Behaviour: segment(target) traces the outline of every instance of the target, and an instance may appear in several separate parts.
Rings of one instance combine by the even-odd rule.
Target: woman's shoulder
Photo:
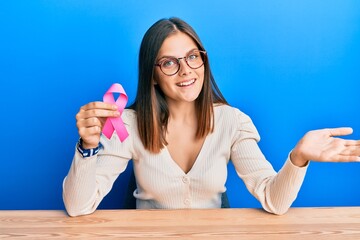
[[[215,121],[219,124],[234,126],[237,128],[241,128],[245,125],[249,125],[247,124],[253,125],[252,120],[249,115],[248,115],[238,108],[226,104],[222,104],[220,105],[214,105],[214,113]]]
[[[217,125],[221,128],[223,132],[227,129],[234,131],[241,132],[242,136],[250,136],[258,141],[259,141],[260,137],[256,128],[251,118],[245,113],[238,108],[228,105],[220,105],[214,106],[215,121]]]
[[[214,104],[214,110],[215,116],[228,117],[238,118],[241,117],[248,117],[248,115],[246,114],[238,108],[227,104]]]

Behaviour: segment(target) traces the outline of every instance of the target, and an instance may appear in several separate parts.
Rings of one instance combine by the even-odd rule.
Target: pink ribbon
[[[123,142],[128,136],[129,135],[121,118],[121,115],[127,103],[128,99],[128,98],[123,88],[120,84],[116,83],[114,83],[104,95],[103,97],[103,101],[107,103],[116,104],[118,107],[118,111],[120,112],[120,116],[118,117],[108,117],[106,121],[102,131],[105,136],[109,139],[110,139],[114,131],[116,131],[118,136],[119,136],[121,142]],[[114,93],[118,93],[120,94],[115,102],[114,95]]]

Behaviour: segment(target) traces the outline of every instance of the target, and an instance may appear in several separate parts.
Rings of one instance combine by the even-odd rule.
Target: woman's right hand
[[[83,148],[87,149],[96,148],[99,144],[100,139],[100,135],[106,120],[109,117],[119,117],[120,115],[116,105],[103,102],[91,102],[81,107],[79,111],[76,115],[76,123],[78,130],[79,135],[82,140],[82,144]]]

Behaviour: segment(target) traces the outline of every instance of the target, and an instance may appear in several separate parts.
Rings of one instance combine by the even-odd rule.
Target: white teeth
[[[185,82],[178,83],[177,85],[182,87],[183,86],[188,86],[194,83],[195,81],[195,79],[190,80]]]

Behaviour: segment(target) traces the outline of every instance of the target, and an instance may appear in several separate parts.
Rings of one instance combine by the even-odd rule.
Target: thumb
[[[332,128],[328,129],[330,136],[341,136],[348,135],[353,133],[353,129],[350,127],[341,127],[339,128]]]

